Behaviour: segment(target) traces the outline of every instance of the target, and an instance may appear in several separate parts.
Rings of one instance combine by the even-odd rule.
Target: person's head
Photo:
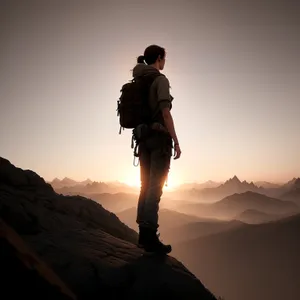
[[[163,70],[165,63],[166,53],[165,49],[157,45],[151,45],[147,47],[144,52],[144,55],[139,56],[137,59],[137,63],[146,63],[147,65],[151,65],[158,69],[159,70]]]

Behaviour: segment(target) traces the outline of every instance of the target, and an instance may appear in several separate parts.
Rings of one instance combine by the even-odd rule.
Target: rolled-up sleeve
[[[157,78],[157,99],[159,106],[159,107],[161,110],[165,108],[171,108],[171,102],[173,98],[170,94],[170,86],[169,81],[165,76],[161,76]]]

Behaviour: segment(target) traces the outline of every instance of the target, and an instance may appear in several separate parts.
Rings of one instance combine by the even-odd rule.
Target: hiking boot
[[[141,227],[140,225],[139,229],[138,246],[138,247],[143,248],[147,241],[148,235],[147,236],[148,232],[147,229],[149,228]]]
[[[159,239],[159,234],[158,236],[157,231],[149,228],[144,228],[142,231],[143,233],[141,237],[141,243],[143,247],[146,252],[152,252],[162,254],[166,254],[171,253],[172,249],[171,245],[166,245],[162,243]]]

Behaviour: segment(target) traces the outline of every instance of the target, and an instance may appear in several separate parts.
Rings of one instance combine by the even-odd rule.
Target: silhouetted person
[[[152,83],[150,87],[148,101],[153,117],[151,124],[145,127],[143,124],[137,127],[133,132],[137,135],[141,134],[145,136],[139,143],[138,153],[140,162],[140,168],[141,188],[138,202],[137,217],[137,222],[139,226],[139,246],[144,248],[148,252],[157,252],[168,253],[172,250],[171,245],[165,245],[159,240],[157,232],[158,226],[158,216],[159,204],[162,193],[163,187],[167,178],[170,166],[170,161],[172,154],[173,142],[174,144],[174,159],[178,159],[181,155],[181,151],[178,139],[175,131],[173,119],[170,111],[172,107],[172,102],[173,98],[170,94],[170,87],[168,79],[160,72],[164,68],[166,56],[165,49],[156,45],[151,45],[145,49],[143,56],[138,56],[137,63],[133,70],[133,76],[135,79],[144,76],[150,76],[157,75]]]

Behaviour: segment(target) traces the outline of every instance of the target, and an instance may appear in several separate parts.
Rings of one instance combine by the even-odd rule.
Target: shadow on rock
[[[166,256],[148,255],[141,254],[141,256],[127,263],[120,268],[114,270],[104,281],[110,282],[105,286],[110,286],[111,290],[117,290],[119,291],[113,296],[128,299],[200,299],[204,300],[212,299],[216,299],[212,293],[204,287],[200,281],[179,262],[171,256]]]

